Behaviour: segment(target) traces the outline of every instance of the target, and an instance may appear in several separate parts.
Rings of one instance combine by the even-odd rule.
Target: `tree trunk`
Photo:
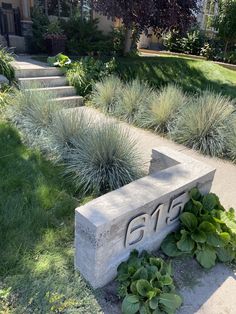
[[[128,28],[126,28],[125,31],[125,36],[124,51],[123,50],[124,54],[125,55],[131,51],[132,41],[132,29]]]

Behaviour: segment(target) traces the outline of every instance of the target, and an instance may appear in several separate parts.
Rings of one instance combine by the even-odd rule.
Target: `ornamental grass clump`
[[[6,48],[0,47],[0,74],[4,75],[9,81],[12,81],[14,78],[14,69],[12,65],[11,64],[12,61],[14,61],[12,54],[7,51]]]
[[[219,94],[215,94],[208,91],[197,97],[193,97],[188,106],[184,106],[174,121],[169,127],[170,137],[177,142],[185,145],[196,150],[200,150],[203,154],[207,154],[213,156],[222,156],[225,150],[227,124],[235,110],[233,103],[230,99]]]
[[[228,157],[235,163],[236,163],[236,115],[234,114],[229,124],[229,127],[226,133],[226,149]]]
[[[153,91],[146,83],[136,79],[126,85],[122,90],[119,96],[116,109],[115,114],[123,119],[129,123],[138,123],[139,117],[143,111],[147,110],[148,106],[153,94]]]
[[[79,140],[88,133],[91,123],[91,119],[87,116],[80,110],[76,110],[72,109],[71,110],[65,109],[67,110],[63,110],[55,112],[53,116],[52,121],[49,127],[48,134],[48,145],[50,149],[58,153],[56,154],[62,158],[68,153],[68,150],[75,147],[73,143],[75,142],[77,146]]]
[[[79,139],[78,141],[74,141],[75,148],[69,149],[65,163],[66,168],[65,173],[71,178],[78,190],[85,193],[90,192],[97,194],[101,194],[121,187],[141,177],[141,166],[136,149],[136,144],[134,140],[130,138],[128,132],[115,123],[105,122],[101,122],[94,125],[87,134]]]
[[[12,101],[12,104],[7,108],[6,113],[9,119],[13,121],[21,131],[28,142],[32,145],[37,145],[41,143],[43,144],[43,139],[47,134],[49,126],[51,125],[54,114],[60,107],[56,103],[51,101],[50,95],[44,92],[38,91],[33,90],[35,89],[22,89],[21,91],[17,91]]]
[[[186,95],[182,90],[182,89],[175,85],[169,84],[161,89],[159,92],[155,93],[149,105],[148,110],[144,111],[140,119],[140,126],[154,129],[154,131],[159,132],[166,133],[168,125],[178,113],[181,107],[187,104],[188,99]]]
[[[108,113],[113,113],[115,110],[117,103],[118,96],[119,96],[122,91],[123,87],[123,84],[119,78],[119,77],[115,76],[111,76],[106,78],[96,83],[93,87],[92,95],[91,96],[91,100],[94,106],[97,108],[101,109],[103,112]]]

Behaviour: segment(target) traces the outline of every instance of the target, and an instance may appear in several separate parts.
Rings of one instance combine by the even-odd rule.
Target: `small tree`
[[[226,55],[228,48],[229,44],[233,44],[236,43],[236,0],[223,0],[225,1],[220,1],[219,10],[219,14],[215,22],[215,26],[218,31],[218,35],[224,42],[224,56]]]
[[[167,30],[173,28],[177,28],[184,31],[195,19],[195,13],[197,10],[197,6],[198,0],[175,0],[171,1],[167,0],[93,0],[93,6],[96,11],[111,18],[118,18],[122,20],[125,28],[125,38],[124,53],[130,52],[131,44],[132,30],[134,30],[140,34],[142,31],[148,32],[148,30],[151,26],[156,33],[161,30]]]

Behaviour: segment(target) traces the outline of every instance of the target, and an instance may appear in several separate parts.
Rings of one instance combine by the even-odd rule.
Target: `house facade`
[[[34,0],[0,0],[0,43],[4,46],[14,47],[17,52],[24,52],[26,49],[26,39],[31,36],[32,23],[30,15],[31,9],[34,4]]]

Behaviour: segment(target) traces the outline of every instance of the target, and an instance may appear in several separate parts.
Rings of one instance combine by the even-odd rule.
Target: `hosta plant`
[[[205,268],[210,268],[214,266],[217,261],[224,262],[232,262],[236,257],[236,223],[235,214],[233,209],[226,211],[215,194],[211,193],[204,196],[195,188],[190,191],[190,200],[186,205],[183,212],[180,216],[180,229],[166,237],[161,246],[162,251],[168,256],[173,257],[183,254],[190,254],[195,257],[201,266]]]
[[[139,257],[138,251],[133,251],[130,256],[127,262],[123,262],[119,265],[117,278],[118,284],[118,295],[123,298],[122,307],[122,313],[126,314],[145,313],[151,314],[168,313],[175,313],[182,303],[181,297],[175,293],[175,287],[173,282],[171,266],[170,264],[166,263],[160,258],[154,256],[144,251]]]

